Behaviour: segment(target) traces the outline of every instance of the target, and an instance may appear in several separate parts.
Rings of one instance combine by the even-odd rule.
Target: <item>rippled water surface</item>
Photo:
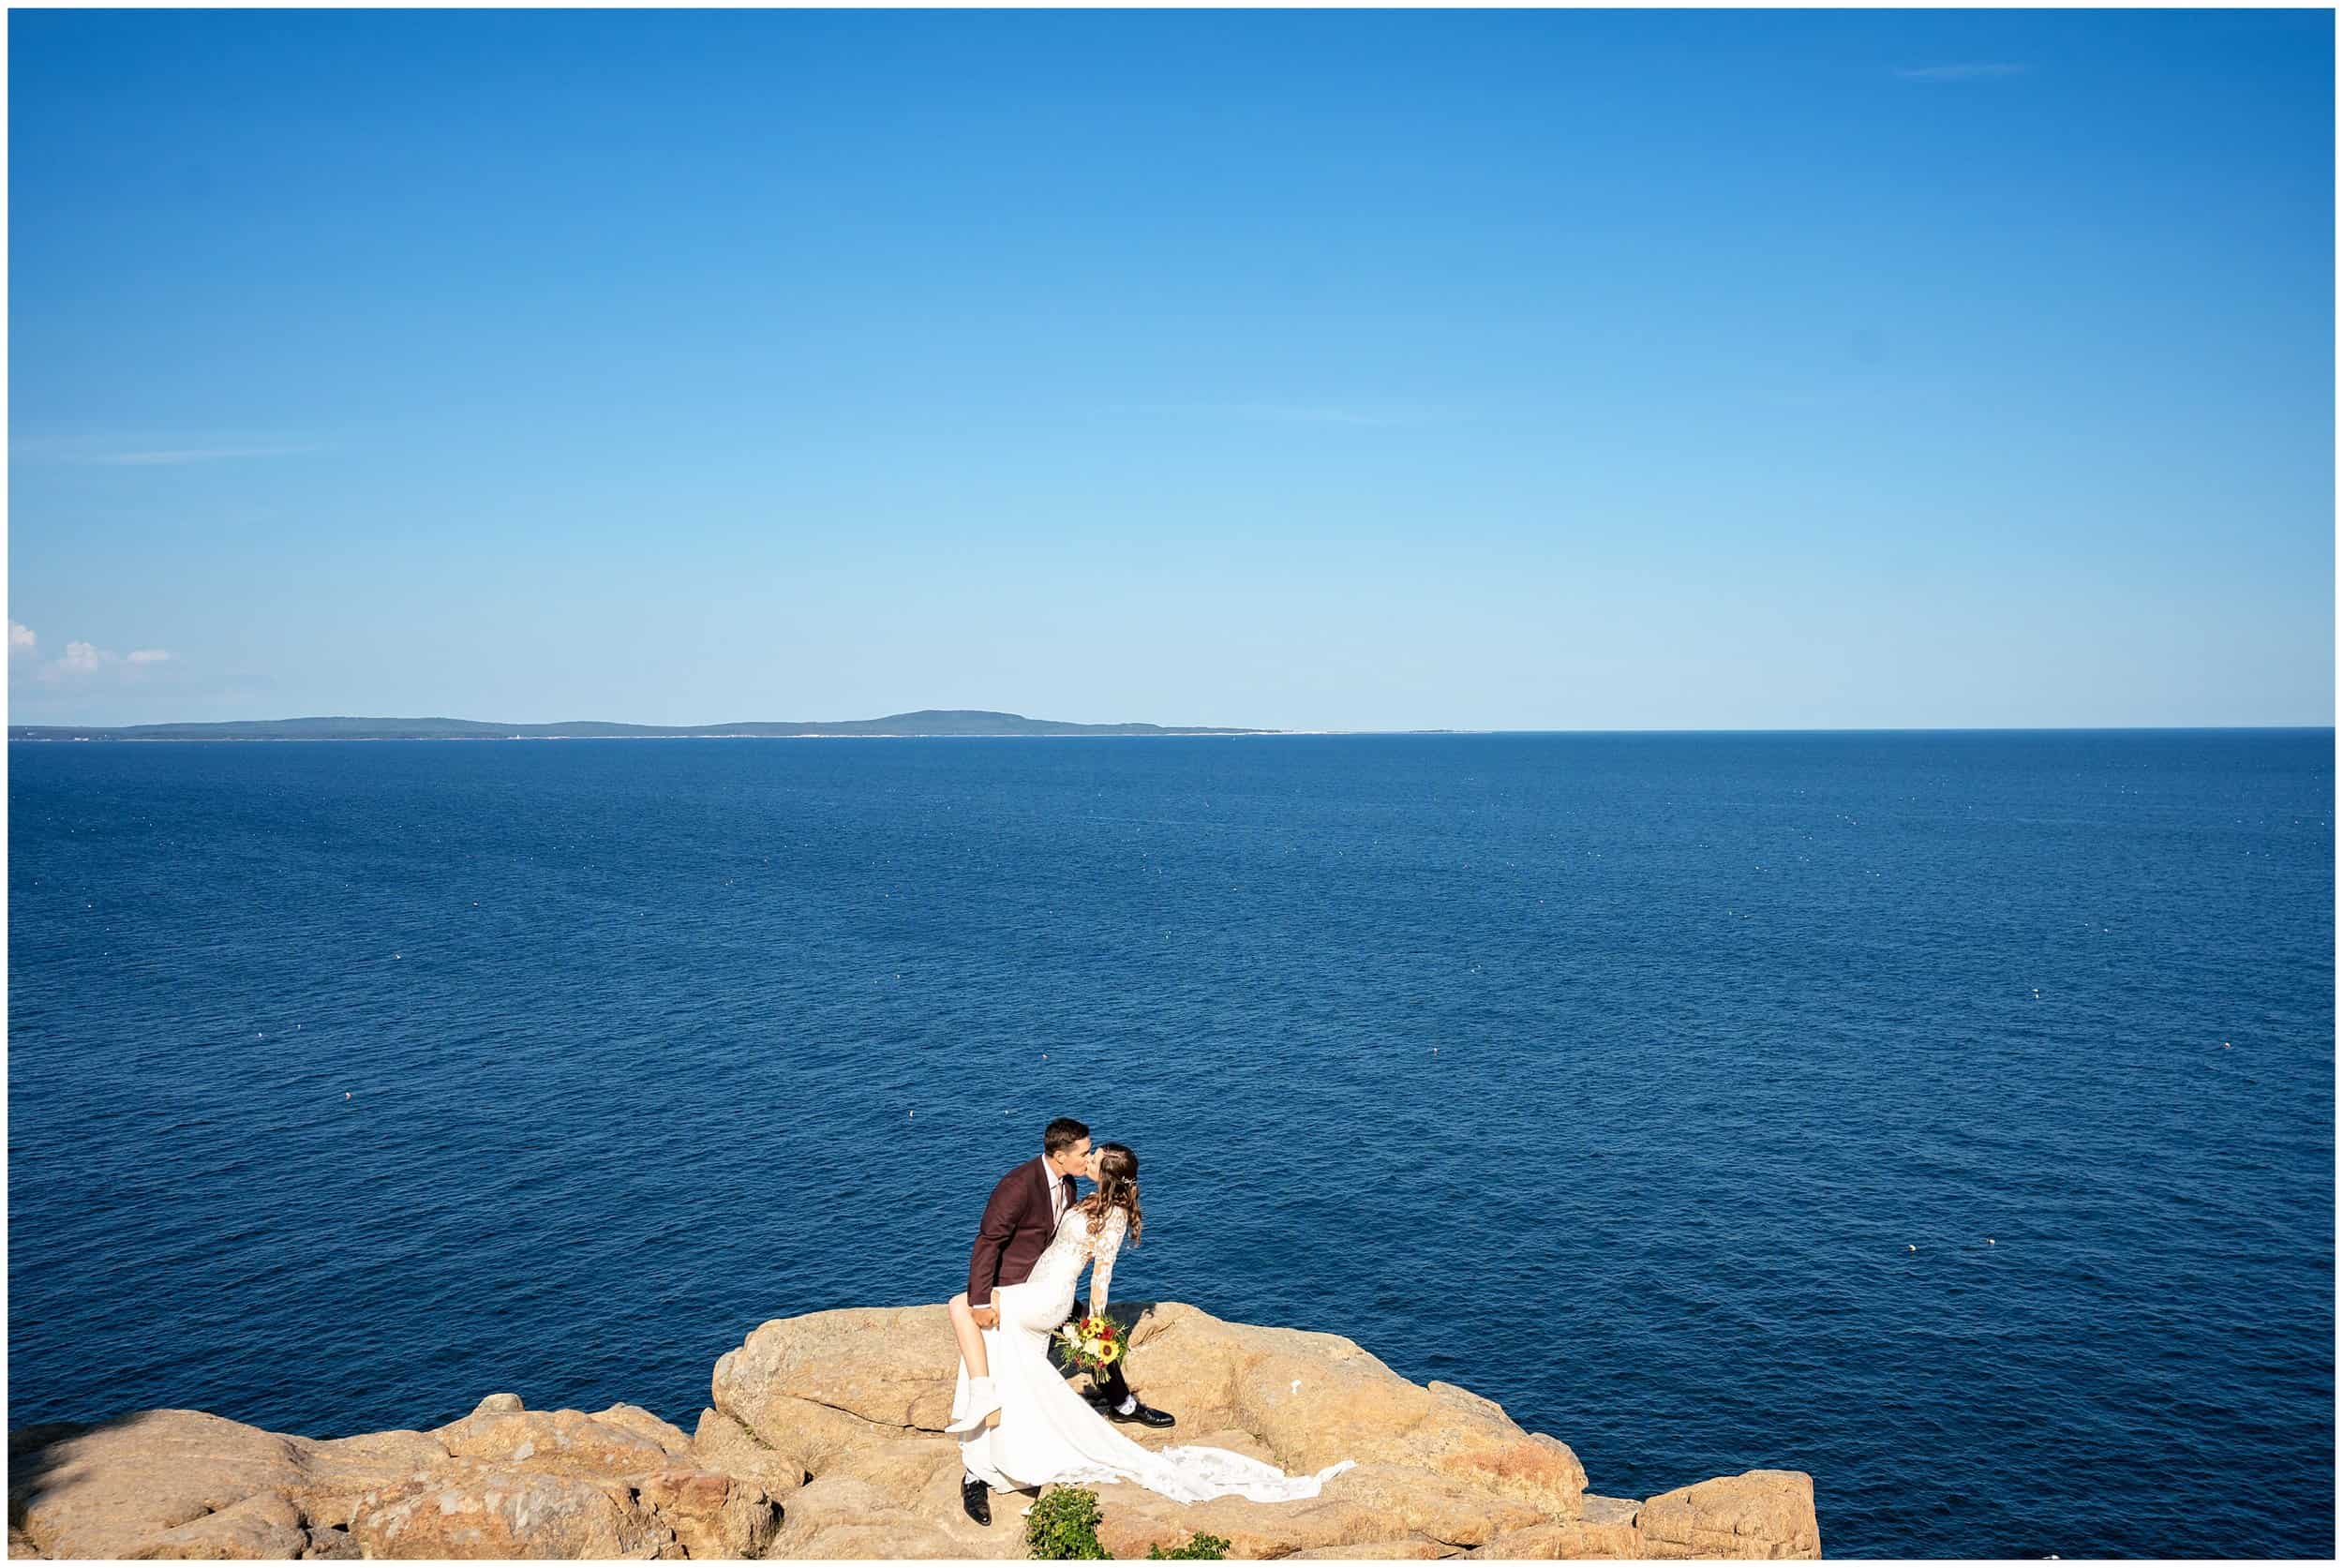
[[[8,1423],[179,1405],[318,1436],[445,1422],[501,1388],[544,1408],[639,1401],[690,1428],[716,1357],[764,1318],[843,1305],[940,1300],[955,1288],[988,1186],[1063,1112],[1141,1151],[1149,1226],[1118,1291],[1351,1336],[1410,1379],[1459,1381],[1575,1446],[1599,1492],[1631,1497],[1757,1465],[1810,1470],[1831,1555],[2328,1555],[2334,1543],[2334,741],[2326,732],[10,746],[8,756]]]

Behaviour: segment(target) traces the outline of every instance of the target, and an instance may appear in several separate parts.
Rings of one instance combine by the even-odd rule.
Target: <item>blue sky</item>
[[[1687,728],[2333,723],[2334,711],[2334,55],[2330,13],[16,13],[9,17],[10,719],[108,723],[331,713],[693,724],[978,706],[1057,718],[1319,727]]]

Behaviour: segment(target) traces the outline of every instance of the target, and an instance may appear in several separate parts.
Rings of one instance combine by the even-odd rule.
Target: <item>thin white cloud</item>
[[[62,656],[43,662],[37,657],[36,634],[20,623],[9,621],[9,635],[11,679],[21,670],[46,684],[83,684],[103,677],[120,680],[137,680],[157,665],[175,662],[176,656],[163,648],[142,648],[123,656],[86,640],[67,641]]]
[[[85,641],[71,641],[67,644],[65,655],[51,667],[60,676],[71,676],[94,673],[112,659],[112,655]]]
[[[1972,62],[1898,69],[1894,74],[1905,80],[1946,82],[1987,80],[2010,77],[2026,73],[2031,67],[2023,63]]]
[[[229,459],[265,457],[301,454],[318,450],[313,446],[301,445],[193,448],[111,454],[78,459],[102,466],[168,466]]]
[[[297,429],[250,428],[170,430],[125,428],[86,433],[16,435],[8,441],[9,458],[14,463],[52,463],[82,467],[144,467],[277,457],[324,450],[323,444]]]

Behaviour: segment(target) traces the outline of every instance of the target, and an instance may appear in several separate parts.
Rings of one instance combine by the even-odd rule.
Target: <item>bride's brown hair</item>
[[[1138,1178],[1139,1163],[1134,1153],[1127,1146],[1113,1142],[1097,1145],[1099,1157],[1097,1188],[1079,1204],[1089,1213],[1089,1232],[1095,1236],[1102,1229],[1109,1208],[1120,1206],[1127,1215],[1127,1244],[1135,1247],[1141,1238],[1142,1219]]]

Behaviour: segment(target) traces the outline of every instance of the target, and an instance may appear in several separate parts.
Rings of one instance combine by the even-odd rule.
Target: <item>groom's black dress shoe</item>
[[[1099,1414],[1118,1423],[1138,1424],[1156,1428],[1166,1428],[1175,1425],[1175,1418],[1168,1413],[1136,1401],[1131,1411],[1124,1411],[1118,1409],[1111,1396],[1103,1391],[1094,1389],[1085,1396]]]
[[[1121,1423],[1134,1423],[1156,1428],[1164,1428],[1173,1426],[1176,1419],[1171,1414],[1138,1401],[1130,1411],[1124,1411],[1118,1409],[1110,1409],[1106,1412],[1112,1420]]]
[[[989,1527],[992,1521],[989,1501],[989,1486],[982,1481],[971,1478],[963,1480],[963,1507],[970,1517],[978,1524]]]

